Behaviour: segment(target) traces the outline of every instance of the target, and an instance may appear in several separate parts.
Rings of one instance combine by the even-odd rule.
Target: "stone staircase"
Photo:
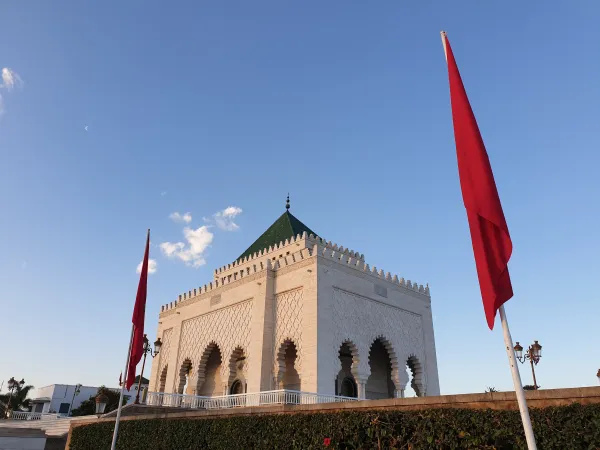
[[[50,419],[34,420],[0,420],[0,428],[5,429],[11,429],[15,430],[22,429],[38,429],[44,431],[47,437],[52,437],[67,436],[72,421],[94,418],[97,416],[83,416],[79,417],[74,417]]]

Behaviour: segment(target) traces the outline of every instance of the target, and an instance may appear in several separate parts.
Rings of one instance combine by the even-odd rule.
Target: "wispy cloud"
[[[148,259],[148,274],[152,274],[156,273],[157,269],[157,264],[156,260],[152,259]],[[138,274],[141,273],[142,265],[143,261],[138,264],[136,271]]]
[[[160,194],[161,197],[164,197],[167,193],[167,191],[162,191]]]
[[[7,89],[9,91],[16,87],[20,87],[24,84],[20,76],[15,72],[11,68],[3,68],[1,73],[2,79],[2,84],[0,87]]]
[[[243,212],[241,208],[234,206],[229,206],[223,210],[218,212],[213,215],[213,219],[218,228],[225,231],[235,231],[239,229],[239,225],[234,222],[237,216]]]
[[[194,230],[188,227],[184,228],[183,232],[186,242],[174,242],[176,243],[167,242],[161,243],[160,247],[164,255],[170,258],[175,258],[181,260],[187,265],[196,268],[200,267],[206,264],[205,253],[208,248],[212,243],[214,235],[209,230],[208,226],[202,226]]]
[[[21,77],[15,72],[11,69],[6,67],[1,70],[2,84],[0,84],[0,89],[4,89],[8,91],[12,91],[16,87],[21,87],[23,84]],[[4,99],[0,93],[0,116],[5,112],[4,105]]]
[[[169,218],[175,222],[177,222],[181,223],[181,222],[189,224],[192,220],[192,216],[191,213],[187,212],[183,214],[178,213],[180,212],[175,212],[171,214],[170,214]]]

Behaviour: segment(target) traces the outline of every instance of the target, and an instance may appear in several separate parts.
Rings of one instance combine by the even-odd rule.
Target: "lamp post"
[[[79,394],[81,389],[82,385],[78,383],[78,384],[75,385],[75,387],[71,403],[70,402],[69,410],[67,416],[70,416],[71,414],[73,404],[75,396]]]
[[[8,382],[7,385],[9,392],[9,398],[7,406],[7,413],[6,411],[7,418],[12,409],[11,405],[12,399],[14,392],[23,387],[25,383],[25,381],[23,378],[21,381],[17,382],[14,377],[11,377]]]
[[[97,395],[95,400],[96,402],[96,406],[95,411],[97,416],[100,417],[104,412],[106,407],[109,400],[107,396],[103,393],[99,393],[101,394]]]
[[[142,369],[141,373],[139,377],[136,398],[134,403],[139,405],[139,400],[141,388],[141,381],[142,381],[147,354],[149,354],[154,358],[159,354],[162,344],[162,343],[159,337],[154,343],[154,351],[151,347],[148,339],[146,334],[144,334],[143,341],[143,360]]]
[[[533,376],[534,388],[536,390],[538,389],[534,367],[534,365],[537,365],[542,355],[541,353],[542,347],[536,339],[533,344],[529,346],[524,355],[523,353],[523,347],[517,341],[514,347],[517,359],[523,364],[526,360],[530,361]]]

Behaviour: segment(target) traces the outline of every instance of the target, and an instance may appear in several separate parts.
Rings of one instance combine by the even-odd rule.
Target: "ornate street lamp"
[[[109,400],[107,396],[103,393],[99,393],[101,394],[97,395],[95,400],[96,402],[96,406],[95,411],[97,416],[100,417],[104,412],[106,408],[107,404]]]
[[[152,349],[146,334],[144,334],[143,341],[143,362],[141,374],[139,376],[136,398],[134,404],[140,404],[139,400],[141,389],[141,383],[143,376],[147,354],[149,354],[154,358],[159,354],[162,344],[162,343],[159,337],[154,343],[154,352]]]
[[[516,357],[519,361],[519,362],[523,363],[527,360],[529,360],[531,365],[533,377],[534,387],[535,391],[538,389],[534,367],[534,365],[538,364],[542,355],[542,347],[536,339],[533,344],[529,346],[524,355],[523,352],[523,347],[517,341],[514,347]]]

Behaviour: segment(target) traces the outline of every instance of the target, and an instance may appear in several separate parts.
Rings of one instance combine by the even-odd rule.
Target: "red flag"
[[[144,324],[147,289],[148,262],[149,252],[149,231],[148,229],[147,239],[138,288],[132,319],[133,327],[133,335],[127,376],[126,377],[126,388],[129,390],[134,383],[135,377],[136,367],[143,355],[143,346]]]
[[[490,162],[465,90],[449,41],[444,33],[443,37],[447,55],[453,121],[460,181],[464,204],[466,209],[484,308],[489,328],[493,329],[495,316],[498,309],[513,296],[513,292],[508,268],[508,264],[512,251],[512,243],[497,190]]]

